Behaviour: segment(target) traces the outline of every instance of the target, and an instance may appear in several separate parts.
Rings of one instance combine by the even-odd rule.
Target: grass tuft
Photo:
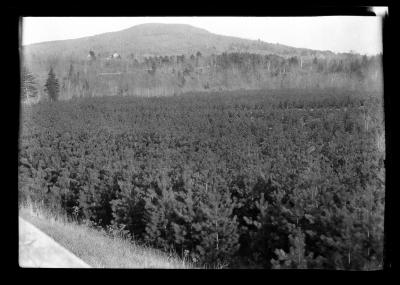
[[[19,211],[19,215],[31,223],[44,232],[70,251],[94,268],[156,268],[179,269],[192,269],[196,267],[189,261],[179,258],[175,253],[166,253],[150,247],[136,244],[135,242],[122,237],[115,236],[111,237],[104,231],[100,231],[85,224],[79,224],[64,216],[51,213],[39,206],[32,203],[20,205]]]

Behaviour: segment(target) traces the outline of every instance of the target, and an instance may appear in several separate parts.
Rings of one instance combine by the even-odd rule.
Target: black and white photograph
[[[373,15],[281,16],[73,16],[23,16],[19,17],[20,94],[18,163],[18,263],[20,268],[64,268],[195,269],[213,270],[234,269],[365,271],[378,271],[384,268],[386,157],[383,55],[383,23],[389,12],[387,7],[369,7]]]

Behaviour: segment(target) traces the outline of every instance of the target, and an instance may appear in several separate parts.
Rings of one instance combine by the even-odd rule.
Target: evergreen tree
[[[38,92],[36,85],[36,80],[32,73],[25,67],[22,69],[21,80],[21,100],[25,100],[29,98],[36,97]]]
[[[71,63],[69,68],[68,75],[68,80],[72,81],[74,78],[74,68],[72,63]]]
[[[194,232],[192,236],[198,243],[196,248],[202,260],[210,264],[222,264],[229,263],[232,257],[237,251],[239,248],[238,226],[237,217],[232,213],[236,205],[231,197],[231,194],[225,189],[217,189],[211,186],[211,189],[205,191],[203,199],[201,199],[197,211],[199,217],[197,223],[193,223]]]
[[[59,84],[58,80],[55,75],[52,67],[50,67],[50,72],[49,70],[48,78],[45,85],[45,90],[48,94],[49,95],[49,99],[53,101],[57,101],[58,100],[59,92]]]

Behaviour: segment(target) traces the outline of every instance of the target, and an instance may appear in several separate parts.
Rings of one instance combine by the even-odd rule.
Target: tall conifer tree
[[[50,72],[49,70],[48,78],[45,85],[45,90],[48,94],[51,101],[56,101],[58,100],[59,92],[59,84],[58,80],[55,75],[52,67],[50,67]]]
[[[38,92],[36,85],[36,80],[34,76],[28,69],[24,67],[22,70],[21,77],[21,100],[25,100],[29,98],[36,97]]]

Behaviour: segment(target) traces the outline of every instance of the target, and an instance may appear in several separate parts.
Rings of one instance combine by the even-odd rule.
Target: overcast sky
[[[251,39],[258,39],[272,43],[279,43],[291,46],[322,50],[330,50],[334,52],[347,52],[351,50],[363,54],[375,54],[382,51],[381,28],[381,17],[328,16],[330,17],[128,17],[23,17],[22,34],[22,45],[46,41],[70,39],[88,36],[125,29],[143,23],[173,23],[188,24],[205,29],[213,33]]]

